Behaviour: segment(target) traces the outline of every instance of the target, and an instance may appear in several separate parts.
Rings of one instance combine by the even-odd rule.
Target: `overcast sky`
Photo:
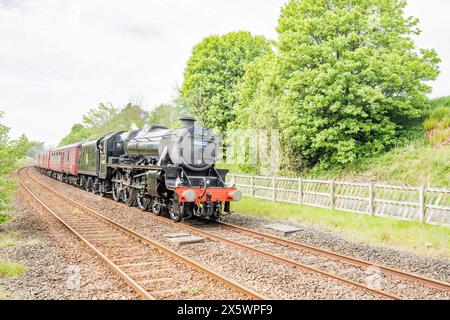
[[[275,30],[280,9],[286,0],[134,0],[123,1],[103,0],[88,1],[80,0],[0,0],[0,110],[7,112],[4,121],[11,129],[11,137],[15,138],[23,133],[33,139],[55,144],[66,134],[74,122],[79,122],[86,111],[103,101],[120,107],[132,99],[143,102],[144,107],[150,109],[161,103],[168,102],[174,97],[176,86],[182,83],[184,67],[193,46],[209,34],[223,34],[229,31],[246,30],[272,38],[276,38]],[[419,17],[423,34],[416,40],[419,47],[436,49],[443,60],[439,79],[433,83],[433,96],[450,95],[448,88],[450,81],[450,18],[450,0],[409,0],[407,14]]]

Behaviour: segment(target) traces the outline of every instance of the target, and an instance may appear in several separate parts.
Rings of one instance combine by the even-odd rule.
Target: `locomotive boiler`
[[[215,163],[218,152],[218,142],[212,133],[210,129],[204,128],[200,126],[195,126],[195,118],[186,117],[181,119],[181,128],[171,129],[161,126],[151,126],[143,130],[125,133],[122,137],[123,151],[129,158],[148,163],[157,163],[161,166],[170,165],[182,166],[190,170],[198,172],[208,169]]]

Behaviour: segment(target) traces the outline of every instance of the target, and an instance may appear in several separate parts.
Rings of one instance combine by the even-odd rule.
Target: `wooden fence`
[[[360,183],[344,181],[326,180],[317,180],[297,178],[257,176],[230,174],[227,178],[229,183],[233,178],[236,185],[242,192],[244,196],[267,200],[319,207],[375,216],[387,216],[408,221],[418,221],[424,223],[450,226],[450,190],[446,189],[421,186],[403,186],[375,183]]]

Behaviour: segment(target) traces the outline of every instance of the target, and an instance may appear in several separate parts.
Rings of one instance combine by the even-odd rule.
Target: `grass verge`
[[[13,278],[18,278],[24,273],[26,269],[24,265],[23,264],[11,261],[2,261],[4,260],[0,261],[0,276],[5,276]]]
[[[11,219],[11,215],[9,214],[0,213],[0,224],[4,223],[10,220]]]
[[[0,248],[4,247],[8,247],[16,245],[17,243],[15,238],[17,237],[17,232],[11,231],[13,232],[9,232],[5,233],[6,232],[0,232]]]
[[[233,204],[233,211],[247,215],[268,218],[316,227],[326,231],[338,232],[345,239],[361,243],[382,245],[407,250],[422,255],[450,259],[450,228],[431,225],[421,225],[420,223],[403,221],[385,217],[373,217],[332,210],[292,204],[267,201],[245,197],[240,202]]]

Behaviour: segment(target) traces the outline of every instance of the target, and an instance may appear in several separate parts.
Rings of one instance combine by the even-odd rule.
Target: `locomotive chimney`
[[[182,117],[181,119],[180,117],[181,127],[190,127],[194,126],[196,119],[192,117]]]

